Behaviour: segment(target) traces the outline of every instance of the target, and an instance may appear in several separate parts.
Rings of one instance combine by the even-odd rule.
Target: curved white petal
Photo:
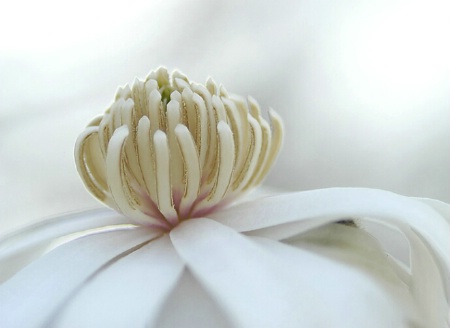
[[[135,327],[147,327],[156,320],[166,299],[177,283],[183,271],[184,264],[175,252],[168,236],[166,235],[151,242],[123,258],[113,265],[101,272],[91,281],[83,285],[72,298],[66,307],[59,310],[51,324],[58,327],[126,327],[131,325]]]
[[[448,225],[445,220],[421,200],[399,195],[388,191],[362,188],[331,188],[307,191],[295,192],[259,199],[227,208],[209,215],[210,218],[229,226],[240,232],[250,231],[303,220],[324,218],[322,222],[317,220],[319,226],[331,216],[333,221],[335,217],[344,218],[352,218],[356,216],[373,217],[385,217],[386,223],[404,222],[425,233],[437,234],[437,238],[441,241],[447,239]],[[445,229],[440,231],[439,228]]]
[[[361,270],[361,259],[344,259],[335,254],[331,258],[318,256],[308,248],[302,249],[295,249],[276,241],[264,238],[253,237],[254,240],[276,259],[284,274],[286,287],[293,294],[301,295],[301,317],[298,321],[300,327],[316,327],[320,326],[350,328],[355,327],[399,327],[420,327],[420,323],[413,317],[412,300],[405,289],[398,285],[388,285],[401,282],[392,277],[392,281],[382,281],[378,272],[366,270]],[[373,265],[365,269],[374,269]],[[355,265],[349,265],[353,260]]]
[[[423,319],[417,316],[413,294],[408,286],[411,281],[410,273],[405,270],[405,266],[392,260],[391,258],[386,256],[379,242],[367,232],[362,229],[351,226],[339,224],[327,224],[327,225],[314,229],[289,239],[281,241],[289,245],[313,252],[321,256],[324,256],[342,264],[364,272],[375,280],[380,284],[380,288],[386,292],[392,299],[396,300],[398,312],[403,312],[410,322],[417,322],[416,326],[421,326],[418,322]]]
[[[415,198],[418,200],[430,206],[431,207],[443,216],[447,221],[450,225],[450,204],[448,204],[438,200],[426,198]]]
[[[371,275],[341,263],[326,258],[309,251],[284,245],[280,242],[258,237],[247,237],[217,222],[206,219],[197,219],[184,222],[170,233],[174,246],[192,272],[222,306],[237,327],[374,327],[408,327],[404,313],[390,296]]]
[[[448,271],[443,273],[441,266],[444,264],[438,259],[436,259],[436,254],[433,248],[417,233],[412,232],[407,236],[411,246],[411,274],[412,278],[410,286],[412,292],[418,304],[418,306],[427,323],[427,327],[450,327],[450,322],[449,320],[448,285],[450,277]]]
[[[128,218],[110,209],[103,208],[101,209],[91,210],[79,213],[73,213],[53,218],[27,226],[27,227],[6,235],[0,238],[0,283],[4,281],[16,272],[34,259],[46,252],[51,242],[60,237],[77,232],[110,226],[117,226],[127,224],[130,222]]]
[[[84,237],[65,244],[55,249],[32,263],[0,286],[0,316],[2,326],[10,328],[41,327],[48,327],[47,323],[73,294],[82,285],[93,276],[112,263],[127,254],[126,252],[144,242],[157,236],[146,228],[136,228],[131,230],[106,232]]]
[[[286,194],[253,201],[237,205],[212,214],[209,217],[234,229],[241,232],[255,231],[252,234],[282,239],[330,222],[348,218],[368,219],[403,230],[412,228],[429,243],[440,260],[445,265],[448,273],[450,265],[447,254],[450,244],[450,226],[448,221],[434,209],[421,201],[381,190],[357,188],[332,188]]]
[[[165,303],[160,313],[158,318],[150,328],[172,328],[176,327],[191,328],[207,327],[222,328],[227,328],[234,327],[230,322],[230,320],[223,312],[217,304],[216,300],[211,296],[192,274],[189,270],[185,270],[179,282]]]
[[[247,231],[249,235],[265,236],[271,238],[282,239],[299,234],[330,222],[355,217],[362,225],[367,220],[401,231],[409,242],[411,258],[410,272],[411,278],[409,285],[429,324],[439,326],[447,322],[448,310],[448,295],[446,296],[450,274],[450,262],[448,256],[450,245],[450,227],[448,219],[448,207],[438,202],[427,202],[394,194],[389,192],[371,189],[349,188],[333,188],[288,194],[259,200],[239,205],[211,215],[212,218],[239,231]]]
[[[154,327],[179,326],[195,327],[201,324],[240,327],[326,326],[339,327],[448,327],[448,297],[449,261],[446,255],[450,245],[450,206],[436,201],[409,198],[378,190],[356,189],[327,189],[279,196],[255,200],[211,214],[211,219],[192,219],[182,223],[166,235],[154,240],[161,233],[133,226],[120,227],[128,222],[126,218],[107,210],[90,212],[51,220],[0,239],[0,272],[5,272],[16,254],[29,257],[24,263],[29,262],[56,238],[78,232],[76,240],[60,245],[32,263],[0,286],[0,326],[13,327],[60,326],[64,327],[141,325]],[[367,220],[403,233],[410,249],[410,269],[388,257],[384,258],[383,250],[362,230],[328,223],[344,219],[356,219],[363,228]],[[190,314],[197,305],[203,308],[194,316]],[[125,230],[98,230],[110,226]],[[184,262],[189,269],[183,272]]]

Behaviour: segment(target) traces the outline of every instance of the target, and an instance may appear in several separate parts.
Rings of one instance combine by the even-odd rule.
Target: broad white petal
[[[103,208],[79,213],[73,213],[53,218],[27,226],[27,227],[3,236],[0,240],[0,283],[4,281],[20,269],[47,251],[50,244],[57,238],[70,234],[103,227],[129,224],[130,221],[124,216],[110,209]]]
[[[219,307],[215,299],[205,291],[205,289],[192,274],[189,270],[185,270],[180,280],[169,297],[164,305],[157,321],[150,327],[159,328],[172,328],[176,327],[191,328],[207,327],[222,328],[228,328],[233,327],[227,317]]]
[[[194,275],[223,308],[236,327],[374,327],[407,327],[403,313],[399,311],[395,299],[391,299],[375,280],[368,274],[308,251],[291,247],[276,241],[254,237],[246,237],[223,225],[208,219],[197,219],[184,222],[169,233],[176,249]]]
[[[135,327],[147,327],[156,320],[166,299],[177,283],[183,271],[184,264],[175,251],[168,236],[165,235],[149,243],[118,261],[113,265],[101,272],[94,278],[82,286],[68,303],[66,308],[60,309],[52,323],[58,327],[126,327],[131,325]]]
[[[337,262],[365,273],[380,284],[380,288],[392,299],[396,300],[398,311],[405,313],[405,317],[409,316],[410,322],[417,322],[424,318],[415,316],[417,313],[413,294],[408,286],[411,282],[411,276],[404,264],[395,262],[389,257],[387,257],[380,244],[376,239],[367,232],[362,229],[350,226],[339,224],[327,224],[327,225],[314,229],[289,239],[282,241],[283,243],[316,253],[320,256],[324,256]]]
[[[446,219],[431,207],[421,201],[381,190],[357,188],[331,188],[280,195],[237,205],[212,214],[209,217],[234,229],[241,232],[256,231],[252,234],[273,237],[280,239],[295,235],[327,223],[350,218],[367,219],[399,229],[403,231],[412,228],[430,245],[448,273],[450,266],[450,262],[447,255],[450,244],[450,226]]]
[[[450,277],[448,272],[442,272],[442,261],[436,258],[436,254],[433,248],[417,233],[412,232],[407,236],[411,246],[411,274],[412,278],[410,286],[413,295],[414,295],[421,313],[424,317],[427,327],[449,327],[450,323],[449,319],[448,286]]]
[[[448,204],[438,200],[426,198],[415,198],[418,200],[430,206],[431,207],[443,216],[447,221],[450,225],[450,204]]]
[[[339,224],[328,224],[282,241],[281,242],[288,245],[308,250],[350,266],[357,267],[372,275],[391,283],[399,283],[401,278],[391,264],[379,242],[367,232],[362,229],[356,227]]]
[[[10,328],[40,327],[49,326],[46,324],[65,302],[87,281],[106,267],[127,254],[126,252],[138,245],[155,237],[147,228],[136,228],[123,231],[113,231],[87,236],[67,243],[55,249],[32,263],[0,286],[0,315],[2,326]]]
[[[309,248],[301,249],[295,249],[276,241],[264,238],[253,237],[255,241],[269,252],[279,261],[279,266],[286,272],[286,288],[291,288],[291,293],[301,295],[302,299],[301,308],[302,317],[300,326],[313,327],[322,325],[326,327],[406,327],[411,327],[418,324],[417,319],[412,317],[411,305],[412,301],[403,287],[398,285],[388,286],[389,281],[382,281],[379,272],[373,272],[362,270],[363,265],[350,256],[345,261],[336,254],[332,256],[339,261],[316,255]],[[392,279],[391,283],[397,279],[393,277],[387,277]],[[348,265],[351,261],[355,261],[354,265]],[[378,266],[378,270],[386,270]],[[372,270],[375,266],[372,262]]]
[[[410,276],[409,286],[423,313],[430,324],[442,325],[449,313],[443,309],[448,306],[448,296],[446,296],[450,274],[450,263],[447,250],[450,249],[450,227],[448,217],[448,207],[441,203],[414,199],[379,190],[354,188],[335,188],[288,194],[259,200],[236,206],[218,213],[214,213],[211,217],[240,231],[246,231],[251,235],[266,236],[272,238],[281,239],[303,233],[318,226],[334,221],[356,217],[362,226],[367,220],[401,232],[405,236],[410,248]]]

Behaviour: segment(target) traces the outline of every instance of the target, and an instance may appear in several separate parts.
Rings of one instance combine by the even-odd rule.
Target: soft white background
[[[0,232],[52,215],[99,206],[84,189],[73,164],[73,145],[78,134],[92,117],[103,112],[110,102],[118,85],[132,82],[135,76],[144,77],[152,69],[162,64],[170,69],[178,68],[193,80],[202,82],[209,76],[224,84],[229,91],[255,97],[263,109],[273,107],[285,118],[286,142],[279,161],[267,181],[268,185],[291,190],[301,190],[337,186],[358,186],[387,189],[407,195],[429,197],[450,201],[450,64],[450,2],[446,0],[386,0],[216,1],[205,0],[123,1],[80,0],[75,2],[18,0],[1,3],[0,19]]]

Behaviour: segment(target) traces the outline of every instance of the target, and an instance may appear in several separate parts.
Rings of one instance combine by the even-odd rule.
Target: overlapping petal
[[[158,235],[143,228],[130,229],[96,234],[80,238],[62,245],[32,263],[0,286],[0,318],[1,326],[10,328],[15,327],[21,328],[30,327],[48,327],[52,322],[55,315],[64,307],[83,285],[106,268],[125,256],[136,247],[150,241]]]
[[[129,224],[129,219],[109,209],[104,208],[80,213],[74,213],[49,219],[33,224],[15,232],[10,233],[0,238],[0,283],[7,279],[18,270],[26,265],[37,257],[49,251],[51,246],[58,238],[66,237],[71,234],[78,235],[84,235],[98,231],[127,229],[133,226]]]
[[[318,327],[424,327],[439,328],[448,326],[448,294],[446,283],[449,278],[449,259],[445,256],[450,246],[449,206],[436,201],[415,199],[377,190],[344,188],[320,190],[288,194],[254,200],[228,208],[204,218],[186,220],[167,234],[147,229],[121,225],[121,219],[111,213],[94,212],[88,225],[71,223],[68,218],[66,224],[50,221],[34,231],[26,230],[3,240],[2,244],[15,244],[19,240],[36,240],[0,254],[0,261],[18,254],[33,253],[32,245],[42,245],[80,228],[76,239],[61,244],[34,261],[0,286],[0,323],[6,327],[120,327],[125,321],[137,326],[157,327],[210,325],[219,327]],[[406,264],[385,253],[384,246],[371,237],[364,227],[366,220],[402,232],[409,244],[411,258]],[[123,230],[106,230],[96,233],[89,229],[115,224]],[[332,224],[343,219],[355,219],[359,227]],[[89,235],[81,238],[84,230]]]
[[[205,286],[233,320],[236,327],[314,327],[318,326],[335,327],[407,327],[409,317],[398,307],[399,298],[389,298],[385,289],[381,288],[371,275],[339,262],[330,260],[306,249],[293,248],[268,238],[246,237],[227,227],[211,220],[200,219],[182,224],[171,232],[171,237],[175,247],[194,274]]]
[[[131,322],[134,327],[144,327],[156,321],[166,299],[177,283],[183,271],[184,266],[174,249],[167,235],[154,240],[128,255],[81,287],[68,303],[66,307],[58,312],[53,319],[53,326],[70,327],[75,321],[79,327],[127,327]]]
[[[432,327],[443,327],[448,320],[448,286],[450,275],[450,261],[448,255],[450,240],[449,207],[439,202],[417,200],[381,190],[353,188],[334,188],[281,195],[239,205],[220,212],[214,213],[211,217],[235,229],[252,235],[283,239],[302,233],[325,224],[348,218],[357,219],[363,225],[366,220],[387,226],[400,231],[408,240],[411,254],[410,259],[409,278],[405,279],[428,324]],[[245,214],[245,220],[239,219]]]

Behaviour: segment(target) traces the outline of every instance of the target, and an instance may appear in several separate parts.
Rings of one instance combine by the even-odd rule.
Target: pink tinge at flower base
[[[271,126],[261,115],[260,108],[254,99],[250,98],[246,101],[240,97],[229,95],[223,86],[219,86],[210,78],[205,86],[189,81],[187,77],[176,71],[170,76],[164,67],[150,73],[144,81],[136,79],[131,87],[127,85],[117,91],[115,100],[102,116],[95,118],[77,140],[75,154],[77,168],[86,187],[98,200],[122,213],[139,224],[165,230],[169,230],[183,220],[193,217],[201,217],[229,203],[261,183],[272,165],[279,151],[283,137],[282,121],[273,110],[269,111]]]

